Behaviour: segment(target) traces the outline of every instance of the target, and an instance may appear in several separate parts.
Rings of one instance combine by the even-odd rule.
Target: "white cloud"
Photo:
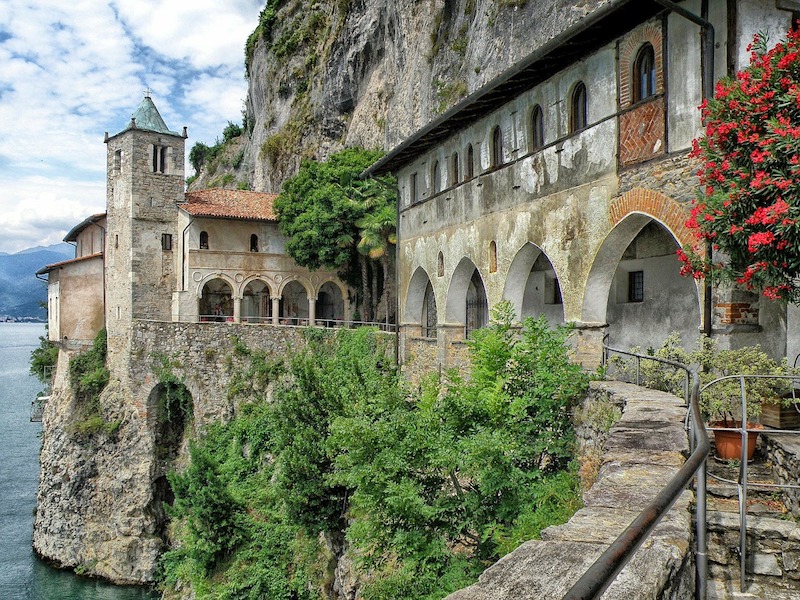
[[[237,123],[246,89],[243,73],[244,44],[255,26],[264,0],[169,2],[150,0],[75,0],[67,4],[60,0],[3,0],[0,4],[0,179],[0,208],[5,239],[0,242],[0,251],[14,251],[38,244],[56,234],[44,227],[41,216],[52,215],[52,222],[79,221],[104,207],[105,151],[103,132],[115,133],[123,129],[141,99],[145,85],[153,89],[153,98],[168,126],[176,132],[189,125],[191,140],[213,143],[229,119]]]

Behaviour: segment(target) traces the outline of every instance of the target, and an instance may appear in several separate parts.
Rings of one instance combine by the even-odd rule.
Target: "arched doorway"
[[[446,303],[446,317],[448,323],[460,323],[464,325],[464,332],[467,337],[475,330],[486,325],[488,321],[488,299],[481,275],[472,261],[464,256],[453,273],[448,291]]]
[[[438,322],[436,300],[434,291],[431,283],[429,280],[426,287],[422,306],[421,325],[421,333],[422,337],[433,338],[437,337],[437,328]]]
[[[422,267],[418,267],[414,272],[409,283],[408,290],[406,294],[403,320],[406,324],[419,327],[419,336],[431,338],[436,337],[438,321],[436,300],[434,290],[427,272]]]
[[[221,321],[232,320],[233,314],[232,287],[224,279],[216,278],[205,283],[203,287],[201,297],[199,303],[199,313],[201,321]]]
[[[527,243],[519,251],[512,262],[506,281],[503,297],[513,304],[517,317],[520,321],[529,316],[535,318],[544,315],[551,326],[564,323],[564,314],[560,283],[551,262],[543,251],[533,244]]]
[[[262,281],[257,279],[248,283],[245,288],[243,294],[241,310],[242,318],[243,322],[262,323],[268,322],[271,316],[271,304],[270,291],[268,285]]]
[[[320,325],[331,327],[341,323],[344,319],[344,300],[340,288],[332,282],[326,282],[320,288],[317,301],[315,322]]]
[[[297,281],[291,281],[284,287],[280,304],[280,314],[281,324],[288,325],[307,325],[309,316],[309,307],[307,291],[303,285]]]
[[[607,323],[608,344],[623,349],[637,346],[643,350],[658,346],[673,331],[679,332],[685,346],[690,348],[698,336],[701,323],[700,304],[697,285],[694,280],[680,275],[680,263],[676,255],[679,245],[673,233],[657,220],[645,214],[632,213],[619,222],[603,242],[591,269],[584,298],[583,316],[585,321]]]

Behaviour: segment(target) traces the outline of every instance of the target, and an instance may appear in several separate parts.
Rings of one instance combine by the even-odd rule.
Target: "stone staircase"
[[[741,600],[755,598],[774,600],[800,600],[800,526],[786,504],[784,495],[780,490],[764,488],[752,484],[771,484],[782,483],[776,473],[771,445],[767,442],[760,444],[747,472],[748,489],[747,502],[746,585],[743,592],[740,588],[740,532],[738,489],[736,485],[718,480],[717,477],[735,482],[739,474],[739,461],[720,461],[714,458],[708,459],[708,551],[709,565],[708,600]]]

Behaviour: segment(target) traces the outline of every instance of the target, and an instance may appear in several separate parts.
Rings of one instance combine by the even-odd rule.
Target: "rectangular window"
[[[644,275],[643,271],[634,271],[629,273],[628,302],[643,302],[644,298]]]
[[[412,173],[410,177],[410,200],[411,204],[416,204],[419,200],[419,194],[417,177],[417,173]]]
[[[172,234],[162,234],[161,240],[162,250],[165,251],[172,251]]]

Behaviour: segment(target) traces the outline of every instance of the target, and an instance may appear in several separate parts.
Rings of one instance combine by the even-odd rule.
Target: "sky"
[[[147,89],[170,130],[179,131],[188,126],[187,152],[198,141],[213,145],[229,120],[240,125],[247,87],[244,75],[244,47],[248,36],[255,28],[266,0],[0,0],[0,253],[14,253],[24,249],[58,243],[71,228],[86,217],[105,210],[105,131],[112,135],[124,129]]]

